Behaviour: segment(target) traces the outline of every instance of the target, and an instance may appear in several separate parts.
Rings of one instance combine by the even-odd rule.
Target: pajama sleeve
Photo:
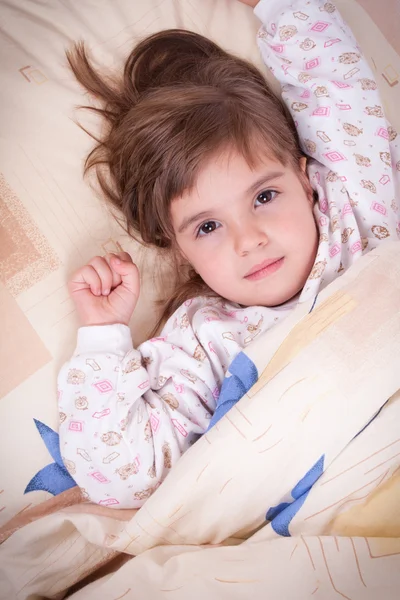
[[[258,42],[262,57],[282,86],[282,96],[295,122],[304,152],[330,171],[327,181],[340,179],[343,183],[342,189],[349,197],[348,211],[353,210],[358,223],[364,231],[380,239],[399,236],[399,210],[395,199],[400,190],[400,158],[397,133],[386,120],[378,88],[374,76],[353,35],[332,2],[324,0],[263,0],[255,7],[255,13],[263,24],[258,35]],[[318,189],[322,211],[324,211],[322,193]]]
[[[165,477],[184,451],[207,429],[228,364],[224,364],[226,354],[219,338],[211,333],[206,312],[183,306],[174,316],[174,323],[163,337],[152,339],[134,350],[129,328],[123,325],[84,327],[79,330],[77,347],[73,356],[61,370],[58,380],[60,420],[60,448],[65,466],[90,500],[101,505],[120,508],[139,508]],[[240,350],[239,344],[231,343],[234,353]]]

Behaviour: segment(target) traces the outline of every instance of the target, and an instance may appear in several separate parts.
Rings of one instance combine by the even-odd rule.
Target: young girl
[[[247,0],[263,24],[257,37],[262,55],[281,85],[285,106],[273,95],[261,74],[250,64],[223,51],[212,42],[194,33],[171,30],[151,36],[136,47],[126,62],[123,79],[113,85],[93,70],[81,45],[69,57],[78,80],[103,102],[103,115],[110,127],[88,159],[87,168],[95,166],[105,194],[123,213],[128,229],[153,246],[169,249],[188,270],[179,269],[176,290],[165,311],[166,323],[160,336],[133,348],[129,324],[139,293],[139,273],[128,254],[95,258],[72,277],[69,288],[81,321],[76,352],[59,374],[60,437],[61,451],[68,470],[93,502],[116,507],[140,507],[165,477],[184,451],[208,428],[227,369],[236,355],[255,337],[286,317],[297,303],[310,299],[363,255],[385,240],[400,237],[398,194],[400,163],[397,134],[386,122],[375,80],[353,37],[332,3],[321,0],[260,0]],[[104,164],[108,170],[107,180],[102,174]]]

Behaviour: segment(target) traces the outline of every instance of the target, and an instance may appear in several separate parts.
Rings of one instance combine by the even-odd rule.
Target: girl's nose
[[[268,242],[268,237],[266,231],[261,226],[260,222],[257,223],[257,220],[251,218],[247,220],[244,220],[238,225],[234,234],[234,244],[235,252],[240,256],[244,256],[261,246],[265,246]]]

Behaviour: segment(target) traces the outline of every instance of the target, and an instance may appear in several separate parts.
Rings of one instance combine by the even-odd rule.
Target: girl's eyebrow
[[[273,180],[280,178],[284,176],[284,172],[282,171],[275,171],[268,174],[262,176],[258,179],[247,189],[246,194],[247,195],[254,193],[263,185]]]
[[[198,221],[199,220],[204,219],[210,216],[210,212],[208,211],[203,211],[192,216],[185,218],[182,222],[178,230],[178,233],[182,233],[193,223]]]
[[[259,178],[246,190],[245,195],[249,195],[254,193],[263,185],[273,180],[280,178],[284,176],[284,172],[280,171],[276,171],[268,174],[264,175]],[[203,211],[192,216],[185,218],[182,222],[178,229],[178,233],[182,233],[193,223],[211,216],[209,211]]]

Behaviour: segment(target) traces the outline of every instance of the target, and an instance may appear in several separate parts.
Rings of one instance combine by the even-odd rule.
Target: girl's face
[[[180,251],[210,288],[227,300],[246,306],[276,306],[289,300],[303,288],[314,263],[318,244],[318,234],[312,211],[313,202],[311,186],[307,193],[297,173],[290,167],[285,167],[275,160],[263,159],[253,170],[239,153],[227,152],[213,159],[201,172],[193,189],[171,203],[171,216],[177,243]],[[302,158],[300,167],[304,173],[306,160]]]

